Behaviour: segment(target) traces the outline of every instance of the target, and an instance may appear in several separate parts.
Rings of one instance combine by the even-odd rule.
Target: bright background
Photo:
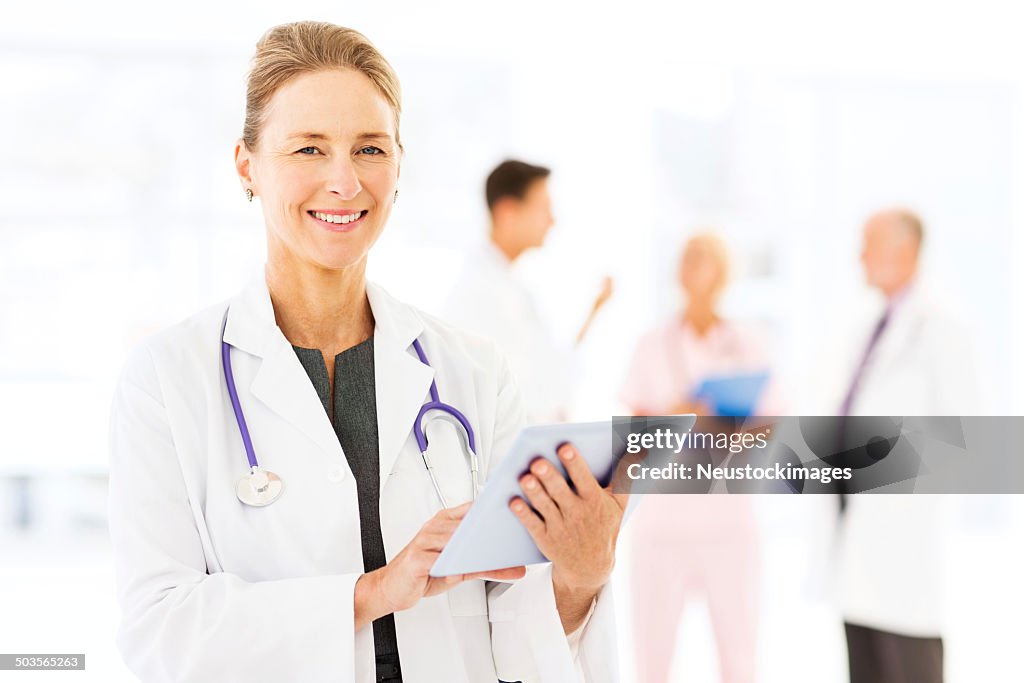
[[[91,679],[127,677],[111,642],[115,619],[105,527],[106,419],[114,380],[128,349],[143,335],[234,293],[259,267],[264,250],[259,205],[245,203],[230,157],[242,121],[245,69],[255,41],[268,26],[307,17],[358,27],[389,57],[403,81],[405,158],[399,204],[371,262],[372,275],[395,293],[430,310],[439,307],[471,245],[484,236],[483,178],[494,164],[511,155],[551,167],[557,226],[544,250],[521,265],[556,333],[569,340],[606,273],[615,277],[616,293],[583,347],[574,417],[600,419],[619,409],[614,399],[636,336],[679,305],[671,280],[680,243],[696,228],[715,227],[729,239],[739,269],[724,310],[766,330],[791,411],[815,411],[814,390],[823,379],[819,357],[876,303],[863,287],[857,259],[860,225],[871,210],[897,202],[919,210],[927,225],[925,275],[973,327],[987,413],[1020,415],[1024,406],[1024,280],[1013,264],[1022,262],[1024,46],[1007,3],[994,1],[706,2],[555,3],[530,0],[492,7],[480,2],[388,3],[291,2],[287,9],[185,0],[159,7],[110,1],[5,4],[0,13],[0,413],[0,651],[87,652]],[[1013,618],[1016,594],[1003,594],[1023,565],[1024,515],[1015,499],[973,498],[954,505],[949,593],[954,611],[947,649],[951,683],[999,679],[1023,630]],[[829,601],[817,598],[806,518],[815,502],[771,501],[763,506],[766,596],[760,672],[764,681],[844,681],[842,637]],[[685,617],[680,636],[679,680],[716,680],[707,614],[698,606]],[[624,675],[629,673],[628,593],[623,572],[620,602]]]

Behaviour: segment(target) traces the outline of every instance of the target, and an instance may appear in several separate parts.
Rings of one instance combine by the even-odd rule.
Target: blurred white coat
[[[455,287],[444,305],[442,317],[453,324],[493,340],[508,359],[513,374],[521,388],[529,423],[559,422],[566,419],[571,393],[574,360],[571,351],[556,345],[532,295],[515,271],[514,266],[494,244],[489,241],[471,253]]]
[[[839,597],[844,618],[847,622],[914,637],[938,637],[942,632],[944,496],[930,495],[886,494],[849,495],[839,539]],[[951,314],[919,284],[912,284],[894,311],[865,368],[849,414],[867,416],[914,416],[971,415],[979,410],[979,385],[968,328]],[[853,346],[845,384],[839,387],[833,405],[839,407],[874,328],[874,321],[865,326],[863,338]]]

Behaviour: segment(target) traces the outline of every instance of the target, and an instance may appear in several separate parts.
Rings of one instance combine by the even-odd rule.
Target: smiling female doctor
[[[438,399],[458,409],[471,425],[483,479],[524,423],[523,409],[506,364],[490,344],[463,334],[397,300],[364,279],[367,254],[384,228],[397,192],[401,156],[399,83],[387,62],[359,32],[323,23],[303,22],[273,28],[259,41],[249,77],[244,133],[236,148],[236,167],[247,197],[261,199],[268,245],[266,271],[241,294],[152,337],[132,354],[115,393],[111,426],[111,527],[122,616],[118,642],[128,666],[145,681],[405,681],[440,682],[617,680],[612,605],[606,592],[624,500],[601,489],[570,445],[557,452],[573,479],[574,489],[542,458],[520,481],[525,495],[509,504],[553,563],[525,570],[521,567],[445,580],[430,579],[427,573],[469,505],[443,509],[435,484],[449,502],[471,500],[474,482],[457,430],[428,429],[435,480],[429,475],[413,429],[424,403]]]

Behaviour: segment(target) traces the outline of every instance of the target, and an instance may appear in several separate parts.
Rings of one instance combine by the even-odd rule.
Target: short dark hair
[[[497,166],[489,175],[486,181],[485,191],[488,209],[492,211],[497,201],[505,197],[513,197],[519,199],[523,199],[530,185],[537,180],[546,179],[550,174],[550,169],[516,160],[506,160]]]

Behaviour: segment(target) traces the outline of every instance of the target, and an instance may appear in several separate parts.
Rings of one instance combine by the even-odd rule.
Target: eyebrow
[[[299,139],[322,140],[329,140],[328,136],[321,133],[313,132],[297,132],[288,136],[287,140]],[[358,135],[357,139],[391,139],[392,136],[388,133],[382,132],[366,132]]]

